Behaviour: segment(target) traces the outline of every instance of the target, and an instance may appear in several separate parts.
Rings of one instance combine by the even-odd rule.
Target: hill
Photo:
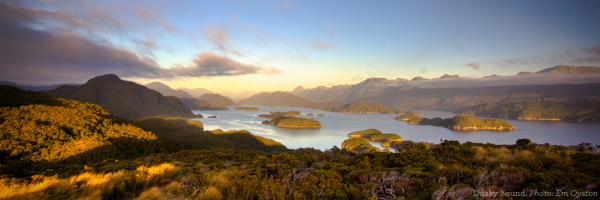
[[[506,121],[498,119],[482,119],[465,115],[457,115],[452,118],[447,118],[443,119],[438,117],[432,119],[426,118],[422,118],[415,116],[406,122],[410,124],[425,125],[429,125],[445,127],[454,130],[488,130],[511,131],[515,131],[517,130],[513,125]]]
[[[344,106],[345,104],[337,102],[327,102],[323,103],[316,103],[312,104],[306,108],[314,109],[318,109],[328,111]]]
[[[254,95],[246,99],[241,100],[239,103],[243,105],[258,105],[276,107],[306,107],[313,104],[311,101],[297,96],[286,92],[277,91],[277,92],[268,93],[266,92]]]
[[[600,98],[586,98],[564,102],[560,102],[545,98],[530,101],[516,102],[509,101],[498,103],[488,103],[456,110],[455,113],[487,117],[512,119],[533,120],[551,120],[556,121],[561,120],[566,121],[589,122],[600,122]]]
[[[346,104],[343,106],[329,110],[329,111],[333,112],[348,113],[369,113],[373,114],[374,113],[397,114],[401,114],[408,113],[418,115],[422,115],[421,113],[408,111],[397,110],[393,110],[386,106],[380,103],[374,102],[357,101],[357,102],[350,103]]]
[[[600,73],[600,67],[592,66],[577,66],[563,65],[559,65],[554,67],[545,69],[537,72],[535,73]]]
[[[215,93],[207,89],[203,88],[193,88],[193,89],[182,87],[180,88],[175,89],[177,90],[181,90],[186,92],[192,96],[193,97],[198,97],[206,93]]]
[[[216,106],[237,106],[241,104],[236,103],[230,99],[226,97],[219,94],[203,94],[203,95],[197,98],[197,99],[206,101],[210,103],[211,105]]]
[[[226,107],[224,106],[214,106],[209,103],[209,102],[202,100],[194,99],[182,98],[180,99],[185,106],[191,110],[231,110]]]
[[[191,95],[186,92],[182,90],[175,90],[168,86],[163,83],[159,82],[154,82],[144,85],[150,89],[157,91],[163,95],[166,96],[173,96],[179,98],[193,98]]]
[[[95,77],[89,80],[84,84],[77,86],[61,86],[53,90],[43,92],[43,93],[59,97],[96,104],[101,106],[112,114],[129,119],[139,119],[157,116],[188,117],[197,117],[178,98],[170,96],[165,97],[158,92],[132,82],[122,80],[117,76],[113,74],[108,74]]]

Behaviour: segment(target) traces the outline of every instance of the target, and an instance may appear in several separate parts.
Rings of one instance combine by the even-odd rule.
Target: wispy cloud
[[[470,67],[476,70],[478,70],[480,65],[479,64],[479,63],[474,62],[472,63],[465,64],[465,66]]]
[[[330,49],[334,47],[335,47],[335,45],[330,43],[324,42],[316,42],[313,44],[313,48],[318,49]]]
[[[561,59],[566,60],[568,62],[581,64],[585,64],[592,63],[596,64],[600,63],[600,45],[596,45],[589,48],[577,48],[570,50],[565,54],[561,56]]]
[[[229,41],[229,35],[225,32],[223,28],[220,27],[215,25],[210,24],[201,28],[201,31],[206,38],[211,42],[216,45],[217,49],[225,53],[230,53],[234,54],[238,56],[245,56],[241,52],[231,47],[231,45]]]
[[[248,24],[248,27],[255,36],[257,41],[257,44],[263,45],[267,44],[266,37],[267,39],[268,35],[267,32],[256,27],[251,24]]]
[[[260,73],[271,74],[281,73],[278,69],[271,67],[263,67],[241,63],[232,59],[217,54],[206,52],[198,53],[191,61],[192,65],[186,66],[181,65],[168,69],[160,67],[152,58],[152,49],[157,48],[157,44],[149,40],[138,40],[134,41],[144,56],[140,56],[128,48],[119,46],[114,46],[107,41],[98,42],[75,32],[63,29],[44,29],[40,30],[30,27],[27,23],[37,23],[37,15],[54,16],[50,19],[69,25],[81,26],[80,22],[68,15],[57,14],[56,12],[40,9],[34,9],[8,3],[0,2],[0,45],[0,58],[2,56],[0,80],[9,80],[37,84],[60,83],[66,80],[74,82],[84,82],[87,78],[102,74],[113,73],[123,77],[158,78],[196,77],[205,76],[231,76]],[[219,40],[218,33],[214,39]]]

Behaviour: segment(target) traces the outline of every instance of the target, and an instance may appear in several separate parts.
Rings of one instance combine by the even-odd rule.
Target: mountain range
[[[173,96],[179,98],[193,98],[191,95],[184,91],[180,89],[179,90],[175,90],[168,86],[163,83],[159,82],[154,82],[144,85],[150,89],[157,91],[163,95],[166,96]]]
[[[177,98],[172,96],[164,96],[158,92],[133,82],[121,80],[119,77],[113,74],[107,74],[92,78],[84,84],[76,86],[70,86],[64,85],[52,90],[42,92],[44,93],[58,97],[91,103],[99,105],[111,113],[124,118],[133,119],[139,119],[158,116],[188,117],[198,117],[194,114]]]

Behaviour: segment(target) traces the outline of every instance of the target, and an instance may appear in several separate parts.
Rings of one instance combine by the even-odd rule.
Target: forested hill
[[[584,122],[600,122],[600,98],[584,98],[576,100],[564,102],[559,102],[549,99],[539,99],[530,101],[516,102],[509,101],[498,103],[488,103],[456,110],[454,111],[457,113],[487,117],[514,119],[533,120],[558,120]]]
[[[113,74],[98,76],[89,80],[84,84],[76,86],[61,86],[53,90],[43,92],[43,93],[63,98],[71,99],[96,104],[101,106],[109,112],[118,116],[130,119],[139,119],[158,116],[187,117],[188,118],[196,116],[178,98],[170,96],[165,97],[158,92],[136,83],[122,80],[117,76]]]
[[[210,93],[206,93],[196,99],[207,101],[212,105],[215,106],[238,106],[241,104],[236,103],[230,99],[226,97],[219,94]]]

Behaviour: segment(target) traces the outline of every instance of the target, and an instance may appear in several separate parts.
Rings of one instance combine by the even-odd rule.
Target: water
[[[586,142],[596,145],[600,144],[600,124],[565,122],[507,120],[520,131],[471,131],[467,132],[455,131],[442,127],[423,125],[411,125],[403,121],[393,120],[398,115],[384,114],[358,114],[336,113],[304,108],[282,107],[268,107],[256,106],[260,111],[247,111],[233,110],[234,106],[228,106],[231,110],[207,111],[192,111],[197,114],[202,114],[205,118],[197,119],[203,123],[205,130],[221,129],[226,130],[247,130],[254,134],[278,141],[291,149],[307,147],[323,150],[332,148],[334,145],[340,147],[343,141],[349,138],[347,134],[351,132],[373,128],[377,129],[385,133],[394,133],[400,135],[404,140],[421,141],[439,143],[441,139],[456,140],[462,143],[469,141],[479,143],[514,144],[518,139],[528,138],[533,142],[541,144],[545,143],[561,145],[575,145]],[[273,111],[291,111],[293,110],[301,111],[304,118],[314,118],[322,124],[322,129],[299,129],[279,128],[275,126],[260,123],[270,118],[257,117],[260,114],[264,114]],[[455,116],[455,114],[441,111],[422,111],[416,110],[428,118],[439,117],[446,118]],[[307,113],[324,114],[323,117],[316,116],[308,117]],[[376,147],[383,149],[380,142],[370,142]],[[217,118],[206,118],[209,116],[217,116]]]

